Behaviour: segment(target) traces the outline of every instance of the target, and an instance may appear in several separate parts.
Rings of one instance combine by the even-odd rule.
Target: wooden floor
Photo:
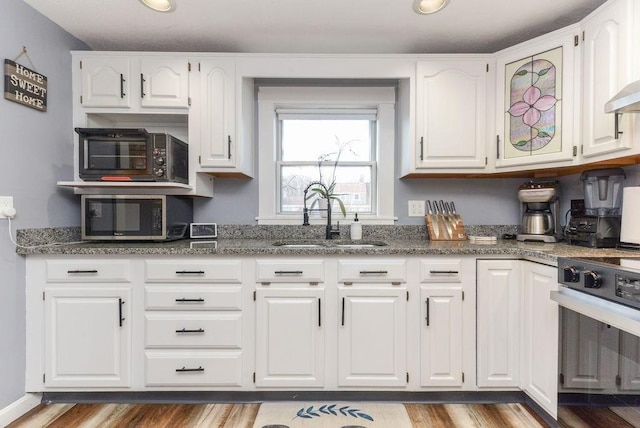
[[[236,428],[251,428],[261,404],[42,404],[9,425],[8,428],[43,427],[53,428],[130,427],[176,428],[205,427]],[[456,427],[477,427],[506,428],[547,427],[548,425],[525,404],[404,404],[414,427],[420,428],[425,427],[447,428]],[[640,413],[639,409],[619,408],[597,408],[563,407],[559,409],[559,425],[564,428],[612,428],[633,427],[640,428]]]
[[[46,405],[42,404],[10,425],[9,428],[40,427],[60,428],[83,427],[152,427],[156,428],[191,427],[251,428],[261,404],[52,404]],[[493,405],[476,404],[472,405],[406,404],[406,408],[414,427],[453,427],[457,426],[494,427],[543,427],[548,426],[525,405],[515,404]],[[523,421],[537,421],[537,423],[523,425]],[[474,421],[474,425],[469,425],[468,421]]]

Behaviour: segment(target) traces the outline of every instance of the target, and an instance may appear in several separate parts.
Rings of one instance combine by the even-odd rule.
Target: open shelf
[[[179,189],[192,190],[191,186],[187,184],[171,182],[107,182],[73,181],[58,181],[57,185],[62,187],[85,188],[106,188],[143,189]]]

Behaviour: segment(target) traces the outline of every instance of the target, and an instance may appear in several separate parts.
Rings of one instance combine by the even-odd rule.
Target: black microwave
[[[83,240],[122,241],[162,241],[182,239],[187,235],[188,226],[193,220],[193,210],[192,199],[165,195],[83,195],[81,199],[81,231]]]
[[[119,128],[76,128],[79,138],[78,148],[79,176],[84,181],[147,181],[189,183],[189,166],[188,145],[184,142],[173,136],[166,133],[150,133],[143,129]]]

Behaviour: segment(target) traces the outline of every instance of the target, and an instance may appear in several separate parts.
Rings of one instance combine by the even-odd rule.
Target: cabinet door
[[[45,295],[45,386],[51,387],[130,387],[131,337],[131,294],[129,288],[85,288],[47,288]]]
[[[463,385],[463,372],[462,368],[463,356],[462,341],[463,329],[462,314],[462,292],[461,288],[443,287],[422,287],[421,292],[421,315],[422,325],[420,341],[421,351],[420,355],[421,377],[420,385],[426,387],[458,387]]]
[[[563,308],[562,315],[562,336],[563,348],[562,363],[563,387],[570,389],[610,390],[615,388],[615,379],[618,369],[619,330],[588,317]]]
[[[478,260],[477,265],[477,358],[478,366],[477,381],[479,387],[518,387],[520,383],[520,346],[521,312],[520,303],[521,287],[520,262],[516,260]]]
[[[487,109],[487,61],[476,60],[440,61],[419,62],[417,66],[417,100],[416,119],[417,141],[416,168],[483,168],[487,165],[485,161]]]
[[[628,83],[630,83],[631,75],[630,68],[633,55],[633,34],[632,30],[634,1],[630,0],[609,1],[604,7],[583,21],[583,115],[582,156],[587,157],[631,148],[632,141],[630,129],[632,115],[623,115],[619,120],[620,130],[624,132],[619,138],[615,135],[615,115],[604,113],[604,104]]]
[[[189,105],[189,78],[190,64],[186,59],[166,58],[159,58],[151,57],[149,58],[141,58],[140,63],[140,102],[142,107],[183,107],[187,108]]]
[[[362,386],[383,387],[406,386],[406,292],[405,288],[372,288],[363,289],[340,289],[338,293],[340,309],[338,341],[338,386]]]
[[[555,418],[557,414],[558,380],[558,337],[559,309],[557,303],[550,299],[550,292],[558,290],[557,275],[557,268],[532,262],[522,262],[523,275],[522,302],[523,323],[522,328],[522,352],[521,367],[522,389],[537,403]]]
[[[201,62],[201,98],[202,102],[201,133],[200,162],[202,167],[236,167],[236,147],[239,142],[236,140],[235,125],[235,60],[218,59],[214,60]]]
[[[520,44],[497,54],[496,69],[497,78],[496,83],[496,130],[495,149],[489,151],[496,159],[496,168],[526,165],[540,165],[564,161],[568,164],[573,163],[574,141],[574,118],[576,106],[574,102],[578,88],[576,83],[579,72],[576,67],[579,49],[573,45],[579,29],[575,26]]]
[[[324,349],[325,337],[323,299],[324,291],[317,289],[273,289],[259,288],[256,294],[256,387],[320,387],[324,385],[324,370],[325,360]]]
[[[131,97],[130,91],[131,85],[131,66],[129,57],[116,57],[109,56],[105,57],[86,57],[81,60],[82,96],[81,101],[82,107],[114,107],[127,108],[131,107],[130,103]]]
[[[640,391],[640,338],[624,331],[620,331],[620,355],[619,368],[620,384],[619,389],[625,391]]]

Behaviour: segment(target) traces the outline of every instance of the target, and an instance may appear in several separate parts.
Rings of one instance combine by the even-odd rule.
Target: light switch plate
[[[411,217],[424,217],[425,215],[425,201],[410,201],[412,200],[408,201],[408,216]]]

